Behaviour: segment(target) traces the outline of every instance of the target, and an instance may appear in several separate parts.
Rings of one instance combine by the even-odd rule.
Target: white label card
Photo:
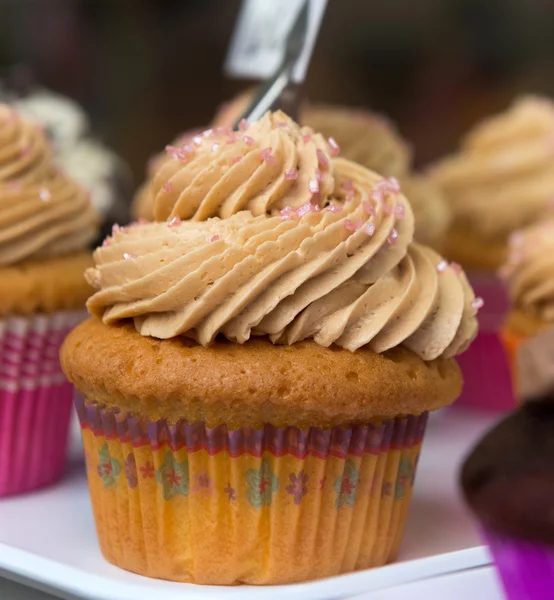
[[[259,79],[266,79],[272,76],[282,62],[287,37],[303,4],[303,0],[244,0],[230,45],[225,64],[225,73],[232,77]],[[294,68],[293,77],[296,84],[304,80],[326,6],[328,0],[308,0],[309,4],[308,22],[306,40],[303,50]]]

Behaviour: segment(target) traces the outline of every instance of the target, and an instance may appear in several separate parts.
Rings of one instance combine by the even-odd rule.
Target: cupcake
[[[506,260],[510,233],[540,219],[551,205],[554,186],[554,168],[553,155],[554,107],[548,99],[525,97],[518,100],[503,114],[490,118],[471,131],[463,141],[458,153],[439,162],[430,172],[431,177],[445,195],[453,211],[453,223],[448,235],[445,252],[450,259],[458,262],[466,268],[494,273]]]
[[[512,235],[510,239],[509,257],[502,270],[509,293],[512,307],[502,330],[502,336],[511,364],[517,390],[517,355],[522,345],[529,339],[554,326],[554,218],[528,227]]]
[[[506,113],[491,118],[475,128],[465,139],[458,154],[439,162],[429,173],[446,197],[453,211],[453,223],[446,239],[445,252],[448,258],[459,263],[468,270],[470,280],[477,294],[484,299],[485,307],[480,314],[480,335],[472,349],[462,359],[461,366],[467,383],[462,400],[477,406],[505,410],[515,406],[510,373],[500,335],[509,307],[505,286],[496,275],[496,270],[506,261],[510,236],[518,229],[543,218],[548,212],[554,186],[554,168],[552,164],[552,132],[554,128],[554,106],[545,99],[527,97],[517,101]]]
[[[66,333],[83,318],[85,302],[91,290],[84,278],[84,271],[92,262],[86,247],[97,236],[98,216],[89,201],[88,194],[54,166],[50,148],[42,132],[6,105],[0,105],[0,282],[3,292],[0,298],[1,382],[0,397],[0,496],[27,491],[56,481],[63,473],[68,423],[72,404],[73,388],[65,378],[59,365],[58,352]]]
[[[94,254],[95,265],[86,275],[97,291],[87,303],[92,317],[67,336],[61,355],[64,370],[83,396],[78,405],[86,453],[90,494],[102,553],[113,564],[146,576],[203,584],[276,584],[309,580],[381,565],[394,559],[400,545],[428,412],[452,402],[460,392],[461,378],[454,356],[466,348],[476,333],[474,297],[464,275],[447,266],[434,251],[413,242],[413,215],[396,182],[334,155],[337,149],[307,127],[300,127],[282,113],[270,113],[239,133],[220,129],[207,132],[186,156],[170,148],[171,157],[158,172],[153,183],[156,223],[137,224],[116,231]]]
[[[129,167],[117,154],[107,147],[94,136],[89,118],[84,109],[72,99],[37,85],[28,81],[28,74],[24,74],[22,82],[18,76],[7,79],[5,86],[0,80],[0,97],[17,110],[23,118],[43,127],[50,143],[54,160],[69,176],[89,191],[92,203],[101,216],[105,232],[108,233],[114,222],[128,222],[129,206],[132,188],[132,177]]]
[[[551,516],[552,497],[554,492],[554,396],[552,392],[528,402],[507,417],[481,440],[466,460],[461,473],[461,484],[466,501],[479,522],[495,563],[508,600],[545,600],[552,597],[554,586],[554,527]]]

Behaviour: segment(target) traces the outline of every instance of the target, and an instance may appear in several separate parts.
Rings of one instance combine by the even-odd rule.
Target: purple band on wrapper
[[[296,427],[277,427],[266,424],[260,429],[244,426],[235,430],[228,430],[226,424],[210,428],[203,423],[188,423],[180,421],[172,426],[165,421],[149,422],[143,417],[135,417],[88,402],[78,395],[75,400],[81,426],[92,431],[96,435],[102,435],[107,439],[117,439],[123,442],[130,442],[134,447],[149,446],[155,450],[167,444],[174,452],[186,447],[190,453],[205,449],[212,456],[224,450],[232,457],[238,457],[245,453],[255,456],[262,456],[265,451],[277,456],[292,454],[301,460],[310,455],[325,459],[329,455],[344,459],[348,455],[361,456],[365,453],[377,454],[390,449],[400,449],[421,442],[425,429],[427,419],[425,415],[345,428],[322,429],[313,427],[308,430],[303,430]]]

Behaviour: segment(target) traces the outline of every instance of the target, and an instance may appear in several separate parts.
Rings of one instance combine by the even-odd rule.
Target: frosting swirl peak
[[[452,356],[464,350],[476,334],[474,295],[464,276],[429,249],[412,243],[414,226],[413,213],[396,180],[384,178],[350,161],[331,157],[330,148],[321,136],[298,126],[281,113],[270,114],[238,135],[224,130],[203,136],[182,155],[174,148],[175,157],[158,172],[157,214],[170,222],[136,224],[116,231],[94,255],[96,267],[87,272],[88,281],[99,290],[89,301],[88,309],[108,323],[132,317],[139,333],[163,339],[183,334],[206,346],[220,334],[241,344],[254,335],[267,335],[275,343],[290,344],[309,338],[324,346],[335,344],[353,351],[365,345],[380,353],[403,343],[426,360]],[[161,181],[172,184],[163,191]]]
[[[85,248],[94,238],[97,232],[98,218],[85,191],[59,171],[53,163],[50,149],[43,133],[35,126],[21,119],[17,113],[8,107],[0,104],[0,266],[10,265],[28,258],[43,258],[65,254]]]

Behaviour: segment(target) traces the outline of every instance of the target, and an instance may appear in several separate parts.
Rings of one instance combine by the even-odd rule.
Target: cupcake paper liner
[[[469,273],[469,279],[475,291],[475,295],[484,299],[484,306],[478,313],[479,327],[479,334],[466,352],[457,357],[464,379],[463,391],[457,403],[475,408],[503,412],[509,411],[516,406],[509,363],[500,333],[508,308],[508,301],[505,288],[500,279],[494,276],[477,273]]]
[[[506,595],[507,600],[554,600],[554,548],[537,543],[526,542],[507,538],[488,531],[484,535],[492,555]]]
[[[272,584],[309,580],[385,564],[396,557],[404,528],[427,415],[405,417],[363,425],[327,429],[265,426],[257,430],[246,426],[232,431],[225,425],[210,428],[203,423],[148,422],[144,417],[128,415],[77,397],[76,402],[83,433],[91,497],[100,545],[104,556],[115,565],[151,577],[205,584]]]
[[[511,374],[512,383],[515,396],[518,397],[518,377],[517,358],[520,349],[529,338],[525,336],[518,334],[506,327],[501,330],[500,335],[507,357]]]
[[[0,320],[0,497],[32,490],[54,482],[62,476],[64,468],[68,427],[72,406],[73,388],[62,373],[58,356],[61,345],[68,332],[85,317],[82,311],[61,311],[48,315],[12,316]]]

